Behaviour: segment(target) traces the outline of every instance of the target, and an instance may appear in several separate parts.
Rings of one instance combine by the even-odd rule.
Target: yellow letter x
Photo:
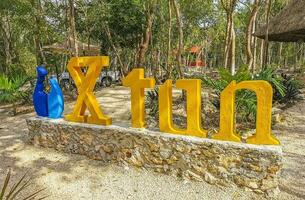
[[[75,57],[71,58],[69,62],[67,67],[70,74],[74,81],[78,91],[78,97],[72,113],[65,116],[66,120],[74,122],[84,122],[94,124],[106,125],[110,125],[112,122],[111,118],[108,117],[103,114],[98,102],[95,97],[93,93],[94,88],[99,75],[102,68],[109,66],[109,57],[105,56],[96,56],[92,57]],[[88,67],[86,74],[82,72],[81,67]],[[84,115],[87,107],[91,115],[90,116]]]

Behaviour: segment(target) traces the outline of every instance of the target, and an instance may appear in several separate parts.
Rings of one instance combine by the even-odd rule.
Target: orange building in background
[[[197,46],[192,46],[192,47],[188,49],[189,56],[188,56],[189,58],[187,64],[188,67],[205,67],[206,65],[205,61],[202,55],[203,51],[202,53],[202,48]]]
[[[187,54],[186,65],[185,65],[187,73],[193,74],[194,73],[203,73],[203,71],[206,66],[206,62],[203,55],[203,48],[198,46],[193,46],[190,48],[186,50]]]

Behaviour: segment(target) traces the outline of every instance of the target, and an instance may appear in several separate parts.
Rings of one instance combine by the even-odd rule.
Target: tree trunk
[[[109,29],[108,24],[105,24],[105,31],[108,38],[108,40],[118,60],[121,67],[120,68],[120,72],[122,76],[123,78],[127,72],[127,70],[125,70],[125,67],[123,63],[116,47],[113,42],[111,34]]]
[[[222,7],[223,7],[226,13],[227,17],[226,39],[225,45],[224,62],[224,66],[226,69],[230,69],[231,73],[234,74],[235,74],[235,57],[236,51],[235,53],[236,47],[236,41],[234,27],[234,12],[236,5],[236,0],[232,0],[228,1],[224,0],[221,0]]]
[[[145,54],[146,54],[151,37],[152,33],[152,27],[154,19],[154,15],[156,3],[155,0],[152,0],[152,1],[148,3],[150,4],[146,15],[146,26],[144,31],[139,49],[137,65],[137,67],[143,67],[145,58]]]
[[[294,45],[295,56],[294,54],[294,71],[296,71],[298,63],[298,58],[299,50],[298,46],[299,46],[296,42]]]
[[[78,57],[79,55],[78,49],[77,38],[75,22],[75,15],[74,0],[68,0],[69,2],[69,38],[70,46],[72,55]]]
[[[160,77],[163,78],[163,73],[162,69],[160,65],[161,51],[159,48],[157,51],[157,54],[156,63],[159,74]]]
[[[179,3],[175,0],[172,0],[172,4],[175,10],[176,16],[177,25],[179,34],[178,37],[178,44],[177,61],[177,65],[178,69],[179,79],[182,79],[184,76],[182,68],[182,56],[184,51],[183,36],[183,26],[181,16]]]
[[[264,70],[267,66],[269,57],[268,57],[269,41],[269,27],[270,15],[272,0],[267,0],[266,9],[266,28],[264,44],[264,53],[263,62],[263,66],[262,66]]]
[[[225,58],[226,62],[225,60],[226,65],[225,68],[229,69],[234,76],[235,72],[235,56],[236,42],[234,26],[234,17],[233,12],[230,12],[229,15],[229,22],[228,20],[229,25],[228,40],[226,46],[227,44],[227,51],[225,54],[226,57]]]
[[[303,65],[305,64],[304,62],[305,56],[305,46],[303,43],[302,45],[302,51],[300,55],[300,64]],[[300,67],[302,67],[301,65]]]
[[[5,60],[5,66],[3,70],[5,74],[9,74],[10,70],[10,66],[12,63],[12,56],[11,51],[12,53],[11,44],[11,39],[10,26],[10,22],[8,17],[6,16],[1,16],[1,22],[2,35],[4,44]]]
[[[224,56],[224,68],[228,69],[228,65],[229,53],[230,44],[231,36],[231,20],[228,13],[227,14],[227,18],[226,33],[225,45]]]
[[[283,43],[281,42],[279,47],[279,51],[278,60],[279,58],[278,64],[279,68],[282,64],[282,55]]]
[[[236,60],[236,36],[234,28],[234,22],[232,25],[232,37],[231,41],[232,39],[231,46],[231,67],[230,65],[231,70],[231,74],[234,75],[236,70],[236,62],[235,64]]]
[[[264,48],[265,44],[265,43],[263,39],[261,40],[260,49],[260,69],[263,69],[263,66],[264,62],[263,64],[264,60],[263,62],[264,58],[264,52],[265,46]]]
[[[259,8],[259,0],[254,0],[253,6],[247,27],[247,42],[246,46],[247,58],[248,69],[250,70],[253,69],[254,60],[254,56],[252,51],[253,47],[253,37],[252,35],[254,31],[256,20],[257,15]]]
[[[42,27],[43,16],[43,12],[41,2],[41,0],[31,0],[31,4],[34,9],[35,15],[34,13],[35,29],[34,39],[36,50],[36,55],[37,65],[43,64],[46,65],[46,58],[43,51],[42,46],[41,38],[41,34],[43,31],[41,25]]]
[[[171,42],[172,26],[172,13],[171,4],[171,0],[168,0],[168,12],[169,16],[168,21],[168,34],[167,41],[168,39],[167,44],[167,58],[166,65],[167,73],[167,77],[170,79],[172,75],[171,76],[172,72],[172,67],[170,61],[171,63]]]
[[[257,66],[257,47],[258,39],[255,37],[253,37],[253,63],[251,71],[252,69],[252,73],[255,73]],[[255,26],[253,27],[256,27],[256,23]]]

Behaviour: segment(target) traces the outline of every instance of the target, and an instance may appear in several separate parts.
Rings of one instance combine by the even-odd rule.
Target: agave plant
[[[148,91],[147,100],[147,104],[146,104],[149,111],[149,113],[148,114],[153,117],[157,118],[158,116],[158,93],[159,93],[158,89],[153,89],[155,90]]]
[[[231,75],[229,71],[223,68],[219,69],[219,74],[220,78],[216,80],[206,76],[202,77],[201,78],[204,84],[213,89],[218,96],[218,98],[214,99],[213,104],[219,108],[220,104],[220,94],[232,81],[236,81],[237,83],[248,80],[264,80],[269,82],[272,86],[274,90],[274,94],[276,94],[281,97],[284,97],[286,94],[286,89],[283,83],[283,77],[276,75],[274,68],[268,68],[252,76],[246,67],[240,67],[238,71],[237,71],[235,75]],[[247,90],[241,90],[237,91],[236,98],[236,107],[238,115],[242,121],[248,121],[256,118],[256,108],[257,102],[255,93]]]
[[[44,189],[40,189],[32,192],[28,194],[24,197],[21,196],[23,192],[26,192],[31,184],[30,178],[26,178],[27,174],[23,175],[19,181],[15,183],[10,187],[9,188],[9,184],[11,179],[11,172],[10,170],[7,174],[3,184],[1,188],[0,196],[0,200],[41,200],[47,198],[47,196],[39,197],[41,193]]]
[[[271,84],[273,88],[274,94],[277,93],[281,96],[285,96],[286,92],[286,88],[284,84],[283,83],[283,77],[276,74],[276,70],[273,68],[268,68],[261,71],[257,74],[255,75],[253,79],[256,80],[263,80],[267,81]]]
[[[300,95],[301,93],[300,88],[301,90],[302,85],[295,77],[291,75],[281,74],[282,80],[282,84],[284,85],[285,89],[285,93],[286,94],[282,95],[277,91],[275,91],[274,98],[275,100],[288,106],[293,104],[301,99]]]
[[[27,77],[23,76],[17,76],[11,79],[4,75],[0,75],[0,102],[5,103],[13,103],[13,110],[15,115],[16,113],[16,102],[24,98],[28,95],[26,92],[20,90],[20,87],[27,81]]]

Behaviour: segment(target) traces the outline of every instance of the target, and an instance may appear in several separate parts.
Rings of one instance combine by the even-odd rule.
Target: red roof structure
[[[192,46],[189,50],[190,53],[199,53],[201,49],[200,47],[196,46]]]

